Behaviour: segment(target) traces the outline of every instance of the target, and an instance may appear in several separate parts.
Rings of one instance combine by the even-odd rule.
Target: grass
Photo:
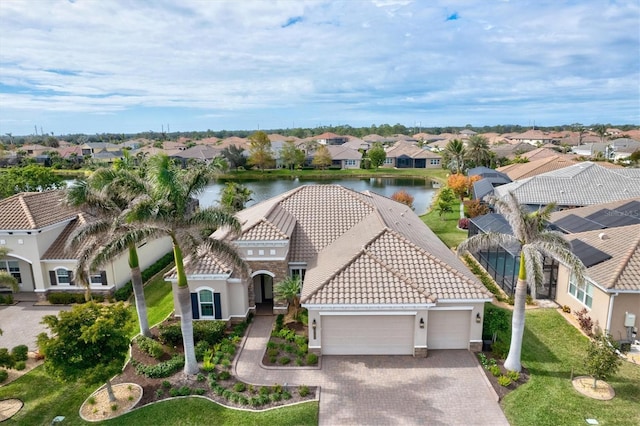
[[[171,283],[160,278],[144,286],[145,299],[148,309],[148,318],[150,326],[152,327],[165,319],[174,309],[172,289]],[[135,305],[133,305],[133,309],[135,310]]]
[[[453,211],[440,216],[438,211],[433,206],[427,214],[420,217],[423,221],[448,247],[452,248],[457,247],[460,243],[466,239],[468,234],[466,230],[462,231],[457,228],[458,221],[460,218],[460,204],[459,200],[455,200],[451,204]]]
[[[507,395],[502,402],[504,411],[511,425],[574,425],[585,424],[585,418],[595,418],[602,425],[640,425],[640,366],[625,362],[616,375],[606,381],[613,386],[616,394],[615,398],[609,401],[599,401],[583,396],[573,389],[570,379],[573,367],[575,376],[586,375],[583,365],[583,361],[588,340],[555,310],[541,309],[527,312],[522,361],[530,374],[530,381]]]
[[[182,399],[164,401],[127,414],[112,420],[100,424],[110,425],[148,425],[169,424],[178,426],[204,424],[211,422],[217,425],[265,425],[270,424],[282,426],[291,425],[318,425],[318,402],[310,402],[285,408],[261,412],[252,412],[227,409],[217,404],[201,398],[186,398]]]

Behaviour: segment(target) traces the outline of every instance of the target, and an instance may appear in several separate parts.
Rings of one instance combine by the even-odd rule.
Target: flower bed
[[[498,396],[500,401],[505,395],[514,390],[519,386],[527,382],[529,377],[527,370],[523,367],[520,373],[507,371],[503,365],[504,361],[495,357],[490,353],[481,352],[477,354],[479,361],[482,366],[487,378]]]
[[[306,334],[306,326],[300,322],[292,322],[285,325],[283,316],[279,315],[276,319],[276,321],[262,361],[265,366],[292,366],[296,367],[305,366],[315,366],[318,362],[318,356],[308,352],[308,338]]]

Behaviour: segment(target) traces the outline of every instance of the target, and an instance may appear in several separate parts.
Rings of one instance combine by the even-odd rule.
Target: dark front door
[[[263,302],[273,302],[273,279],[270,275],[262,274],[260,277],[261,282],[262,298]]]

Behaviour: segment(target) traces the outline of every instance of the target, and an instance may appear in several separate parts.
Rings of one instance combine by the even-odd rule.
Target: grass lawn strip
[[[571,378],[573,369],[573,377],[585,375],[583,363],[588,343],[588,339],[572,326],[555,309],[540,309],[527,311],[522,360],[531,377],[527,383],[505,396],[501,404],[511,425],[572,425],[585,424],[585,418],[595,418],[603,425],[624,425],[635,426],[640,424],[640,365],[624,362],[617,374],[606,381],[615,389],[616,397],[609,401],[598,401],[582,395],[573,389]]]

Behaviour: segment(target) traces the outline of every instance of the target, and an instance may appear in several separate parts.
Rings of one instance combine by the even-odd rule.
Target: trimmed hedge
[[[47,294],[47,300],[52,304],[60,304],[64,305],[71,304],[81,304],[86,303],[84,292],[80,293],[60,292],[52,292]],[[104,294],[91,294],[91,299],[96,302],[100,303],[105,300]]]
[[[173,262],[174,258],[173,252],[169,252],[151,265],[141,273],[143,283],[145,283],[158,273],[168,266],[169,264]],[[126,284],[115,292],[114,296],[117,301],[126,301],[132,296],[133,292],[132,282],[128,281]]]
[[[140,375],[143,375],[148,378],[160,378],[169,377],[180,369],[184,367],[185,359],[183,355],[177,355],[170,359],[155,365],[146,365],[133,360],[132,360],[136,373]]]
[[[13,296],[12,294],[0,294],[0,304],[4,304],[8,305],[13,304],[14,301]]]
[[[14,347],[11,351],[12,355],[16,362],[17,361],[27,361],[28,357],[28,347],[25,345],[19,345]]]
[[[227,323],[223,321],[216,320],[214,321],[193,321],[193,327],[194,343],[196,344],[201,341],[206,341],[211,347],[223,339]],[[174,324],[164,325],[159,325],[159,340],[165,344],[171,346],[177,346],[182,343],[182,334],[179,322]]]

